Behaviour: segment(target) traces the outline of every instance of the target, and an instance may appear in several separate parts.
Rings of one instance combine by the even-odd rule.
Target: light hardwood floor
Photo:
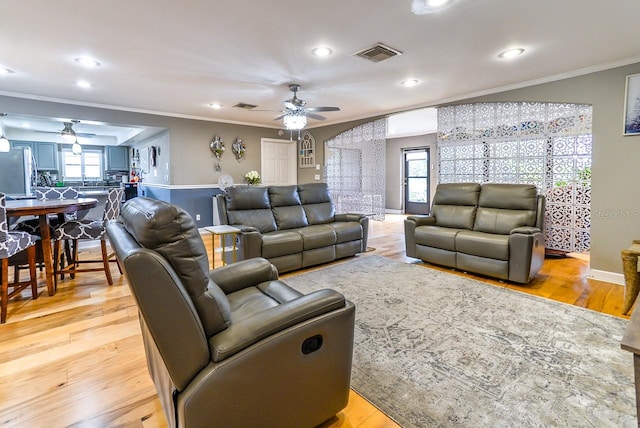
[[[75,280],[61,280],[56,296],[49,296],[41,286],[39,298],[34,302],[26,291],[21,299],[14,299],[9,303],[7,324],[0,326],[0,425],[16,427],[166,427],[164,416],[147,371],[135,304],[124,279],[113,264],[114,286],[107,286],[103,273],[80,273]],[[500,287],[505,287],[621,317],[623,286],[585,279],[589,264],[582,259],[547,259],[541,272],[530,285],[519,286],[468,275]],[[391,215],[383,222],[372,222],[369,245],[376,249],[368,254],[376,254],[403,262],[423,264],[404,256],[403,216]],[[393,427],[397,425],[363,398],[352,392],[348,407],[322,426],[333,428],[353,428]],[[203,236],[207,249],[211,250],[211,236],[207,232]],[[86,253],[97,252],[97,248],[82,249],[81,257],[91,256]],[[44,285],[44,275],[40,274],[40,283]],[[443,269],[458,275],[465,274]]]

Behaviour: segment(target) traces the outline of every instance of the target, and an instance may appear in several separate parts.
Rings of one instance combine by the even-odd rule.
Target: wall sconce
[[[210,149],[213,153],[218,161],[215,167],[215,171],[221,171],[220,160],[225,150],[225,146],[224,146],[222,138],[215,135],[213,139],[209,145]]]
[[[239,161],[244,157],[244,156],[246,152],[246,147],[242,140],[238,137],[234,143],[232,145],[232,150],[238,162]]]

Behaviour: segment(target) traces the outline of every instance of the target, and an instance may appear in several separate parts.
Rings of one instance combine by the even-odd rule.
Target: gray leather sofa
[[[438,185],[434,198],[430,216],[409,216],[405,221],[405,240],[407,256],[417,258],[427,262],[451,267],[518,283],[528,283],[541,268],[544,260],[544,196],[538,194],[535,186],[523,184],[500,184],[452,183]]]
[[[328,262],[366,251],[368,228],[368,218],[361,214],[336,214],[327,184],[322,182],[287,186],[249,186],[243,185],[227,187],[223,194],[217,196],[218,211],[221,223],[231,225],[241,229],[237,242],[237,259],[242,260],[257,257],[264,257],[277,267],[280,273]]]
[[[120,220],[107,224],[107,233],[137,303],[148,367],[170,427],[313,427],[330,418],[346,406],[348,400],[352,359],[355,307],[339,293],[326,289],[303,295],[277,279],[277,271],[266,259],[256,258],[209,271],[206,251],[196,225],[186,211],[167,203],[149,198],[134,198],[123,205]]]

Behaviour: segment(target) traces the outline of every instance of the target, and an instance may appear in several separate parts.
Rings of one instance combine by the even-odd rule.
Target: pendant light
[[[76,138],[72,146],[72,153],[76,155],[80,155],[82,152],[82,147],[79,143],[76,136]]]
[[[1,127],[0,135],[0,152],[9,152],[11,148],[10,142],[9,141],[4,134],[4,126],[3,128],[1,121],[0,124],[0,129]],[[4,113],[0,113],[0,118],[2,118],[6,116],[8,114]]]

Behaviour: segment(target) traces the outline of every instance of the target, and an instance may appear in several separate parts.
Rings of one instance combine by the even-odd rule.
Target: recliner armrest
[[[336,291],[328,289],[322,289],[258,313],[250,317],[233,323],[225,330],[209,338],[209,345],[212,362],[219,362],[239,352],[260,340],[284,330],[290,327],[316,317],[345,307],[346,303],[344,296]]]
[[[541,231],[538,227],[526,226],[522,226],[512,229],[510,232],[511,235],[516,234],[521,234],[532,235],[537,233],[541,233]]]
[[[278,279],[277,269],[267,260],[263,258],[252,258],[218,268],[219,269],[210,270],[209,275],[210,279],[214,282],[227,294],[237,291],[244,288],[255,286],[263,282]]]
[[[416,226],[432,225],[431,226],[436,224],[436,220],[435,217],[431,216],[423,215],[413,215],[407,217],[406,220],[412,221],[416,223]]]
[[[342,222],[350,221],[357,222],[366,217],[364,214],[356,213],[343,213],[341,214],[336,214],[334,218],[335,218],[335,221]]]
[[[241,233],[245,233],[258,232],[259,234],[259,230],[255,227],[246,225],[233,225],[233,227],[240,229]]]

